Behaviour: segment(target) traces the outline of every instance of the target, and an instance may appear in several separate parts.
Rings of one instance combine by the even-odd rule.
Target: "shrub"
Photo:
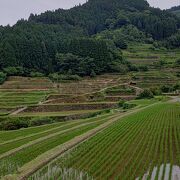
[[[8,120],[4,122],[1,123],[0,128],[2,130],[16,130],[22,128],[27,128],[28,126],[28,121],[24,121],[19,119],[11,119],[9,120]]]
[[[96,77],[96,74],[94,70],[92,70],[90,74],[90,77],[93,77],[91,78]]]
[[[123,109],[130,109],[135,107],[136,105],[137,104],[124,103],[123,105]]]
[[[23,67],[6,67],[8,68],[4,68],[3,71],[8,75],[6,76],[10,76],[14,75],[15,76],[24,75],[24,71]]]
[[[168,93],[174,91],[174,88],[171,86],[167,85],[163,85],[162,87],[161,85],[161,91],[164,93]]]
[[[148,71],[148,66],[142,65],[143,66],[139,66],[139,70],[142,71]]]
[[[150,89],[153,94],[153,95],[158,96],[162,94],[162,92],[160,88],[154,87],[155,88],[150,88]]]
[[[174,87],[174,90],[180,90],[180,82],[178,82],[174,85],[173,89]]]
[[[180,59],[177,59],[175,63],[175,65],[180,65]]]
[[[32,77],[44,77],[44,74],[39,72],[31,72],[30,75]]]
[[[118,103],[118,107],[121,107],[119,108],[123,107],[123,106],[125,102],[124,100],[120,100]]]
[[[49,74],[49,78],[54,81],[59,82],[68,80],[72,80],[77,81],[81,80],[81,77],[77,75],[71,75],[67,74],[67,75],[55,73],[51,74]]]
[[[54,120],[52,118],[48,117],[39,117],[37,118],[33,118],[30,122],[29,126],[38,126],[46,124],[50,124],[54,122]]]
[[[139,99],[143,99],[148,98],[149,99],[154,97],[153,93],[150,91],[152,90],[146,89],[141,93],[140,93],[138,97]]]
[[[0,73],[0,84],[3,84],[7,77],[5,73],[1,72]]]

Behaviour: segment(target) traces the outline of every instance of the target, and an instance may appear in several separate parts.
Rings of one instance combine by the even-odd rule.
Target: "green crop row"
[[[14,173],[18,168],[22,166],[26,163],[33,160],[35,158],[41,154],[55,147],[68,141],[73,138],[86,132],[92,129],[109,120],[108,114],[104,116],[96,118],[92,118],[85,120],[81,120],[73,123],[69,123],[69,125],[63,126],[62,125],[58,128],[52,128],[52,131],[48,131],[44,132],[24,138],[21,139],[11,143],[2,145],[3,149],[2,148],[1,153],[7,152],[10,150],[16,150],[16,148],[23,145],[27,142],[28,142],[32,143],[28,146],[24,148],[20,149],[16,152],[9,155],[9,156],[5,157],[0,160],[0,175],[2,176],[10,173]],[[34,143],[32,142],[36,140],[36,139],[39,141]],[[43,140],[45,136],[46,140]],[[66,130],[65,132],[63,131]]]
[[[138,113],[126,117],[115,123],[89,140],[81,144],[76,148],[60,157],[37,172],[39,178],[48,173],[53,174],[52,168],[57,167],[64,169],[73,169],[79,172],[85,172],[91,177],[98,179],[135,179],[139,177],[141,179],[147,174],[148,179],[151,179],[153,175],[157,180],[160,175],[160,167],[162,171],[162,178],[166,177],[165,176],[167,164],[170,164],[169,180],[171,178],[173,165],[180,166],[180,160],[179,156],[180,148],[180,123],[179,119],[180,115],[180,106],[176,104],[163,103],[159,103],[148,108]],[[62,172],[58,172],[59,177],[63,176]],[[54,176],[56,177],[56,172],[54,172]],[[36,176],[32,176],[31,179]]]

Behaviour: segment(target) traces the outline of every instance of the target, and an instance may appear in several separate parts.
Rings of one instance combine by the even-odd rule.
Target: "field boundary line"
[[[82,143],[99,133],[120,119],[133,114],[156,105],[161,103],[159,102],[158,102],[142,108],[134,109],[124,114],[121,114],[117,117],[115,117],[101,125],[81,135],[74,138],[69,141],[54,148],[42,154],[35,159],[26,164],[20,168],[19,167],[18,173],[8,177],[8,178],[14,180],[12,179],[25,180],[35,172],[59,156],[78,145],[81,143]]]

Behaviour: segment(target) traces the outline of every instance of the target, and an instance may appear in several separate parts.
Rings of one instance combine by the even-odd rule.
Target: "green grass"
[[[34,105],[39,103],[41,101],[45,100],[45,99],[50,92],[49,91],[45,91],[27,92],[17,92],[19,91],[13,92],[6,92],[0,91],[0,107],[14,107]]]
[[[180,113],[180,105],[176,104],[160,103],[148,108],[142,111],[124,118],[122,120],[115,123],[105,130],[66,154],[49,164],[48,165],[48,169],[46,166],[36,173],[37,176],[42,178],[49,173],[51,174],[51,178],[56,177],[56,172],[59,173],[57,177],[61,177],[65,174],[61,173],[72,169],[77,172],[81,172],[87,174],[95,179],[126,179],[133,180],[138,177],[142,178],[145,173],[149,171],[149,180],[151,175],[152,171],[155,166],[157,166],[159,170],[161,164],[165,164],[169,163],[172,165],[176,165],[180,166],[180,158],[179,154],[180,150],[180,123],[179,119]],[[60,169],[53,173],[52,168]]]
[[[81,110],[77,111],[69,111],[53,112],[34,112],[26,113],[22,113],[15,115],[10,116],[12,117],[58,117],[62,116],[75,115],[80,114],[93,113],[101,111],[99,110]]]

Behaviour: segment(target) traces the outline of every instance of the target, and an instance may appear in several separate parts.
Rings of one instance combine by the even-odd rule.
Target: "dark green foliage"
[[[22,128],[26,128],[30,125],[28,125],[28,121],[24,121],[17,118],[18,119],[15,119],[11,120],[11,119],[1,123],[0,125],[0,129],[3,130],[16,130]]]
[[[30,75],[30,77],[43,77],[45,75],[43,73],[35,72],[31,72]]]
[[[123,109],[130,109],[135,107],[136,105],[137,104],[124,103],[123,105]]]
[[[120,108],[123,107],[123,106],[125,102],[124,100],[120,100],[118,103],[118,105]]]
[[[142,65],[138,67],[140,71],[148,71],[148,66],[144,65]]]
[[[7,77],[7,75],[5,73],[1,72],[0,73],[0,84],[3,84],[5,81]]]
[[[4,27],[0,27],[0,67],[1,69],[9,67],[23,67],[24,72],[20,72],[18,68],[8,70],[7,75],[11,75],[15,74],[20,75],[26,75],[32,72],[38,72],[46,74],[64,71],[64,69],[60,69],[57,65],[58,64],[56,56],[57,53],[67,54],[70,53],[78,57],[75,62],[79,62],[79,58],[84,58],[84,60],[81,59],[80,69],[76,70],[77,74],[82,75],[90,75],[92,70],[97,74],[108,72],[125,72],[129,70],[120,53],[116,53],[118,48],[123,49],[127,48],[128,43],[133,41],[140,42],[151,42],[152,44],[153,39],[162,40],[169,38],[165,44],[169,47],[179,47],[179,37],[177,30],[180,26],[180,19],[174,15],[166,11],[161,11],[160,9],[150,8],[146,0],[90,0],[83,5],[77,6],[69,10],[65,10],[59,9],[55,11],[48,11],[39,15],[35,15],[31,14],[28,21],[22,20],[18,21],[17,24],[12,27],[8,26]],[[85,71],[89,68],[88,72]]]
[[[162,43],[165,47],[170,48],[179,48],[180,46],[180,31],[177,31],[179,32],[175,34],[168,38]]]
[[[11,67],[4,68],[3,70],[8,76],[19,75],[24,75],[24,71],[23,67],[15,67],[11,66]]]
[[[54,74],[49,74],[49,78],[53,81],[56,82],[61,82],[69,80],[77,81],[81,80],[81,77],[77,75],[72,75],[66,74],[68,75],[63,74],[53,73]]]
[[[92,70],[90,74],[90,77],[93,77],[91,78],[96,77],[96,74],[94,70]]]
[[[174,88],[172,86],[168,85],[164,85],[161,87],[161,91],[164,93],[169,93],[174,91]]]
[[[177,59],[175,63],[176,65],[180,65],[180,59]]]
[[[160,88],[154,87],[155,88],[150,88],[150,90],[153,94],[154,96],[158,96],[162,94],[162,92]]]
[[[152,92],[150,91],[152,90],[146,89],[141,93],[139,94],[138,98],[141,99],[147,99],[145,98],[150,99],[154,97],[154,96]]]

